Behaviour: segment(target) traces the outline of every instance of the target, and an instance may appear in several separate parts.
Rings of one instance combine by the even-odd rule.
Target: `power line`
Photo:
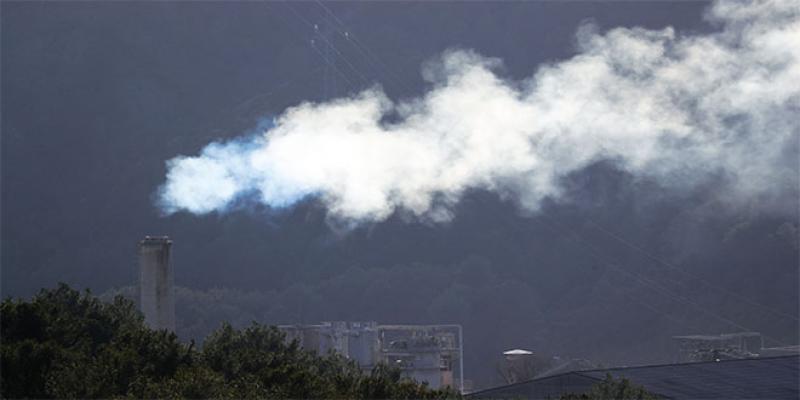
[[[369,84],[369,80],[353,65],[343,53],[339,51],[337,47],[324,35],[320,34],[319,37],[333,50],[350,68],[352,70],[360,77],[365,84]]]
[[[608,267],[618,272],[629,276],[644,286],[648,286],[665,296],[675,301],[682,303],[713,317],[718,320],[744,331],[753,331],[753,330],[719,314],[712,311],[685,297],[675,294],[669,289],[658,283],[640,275],[622,268],[620,266],[601,255],[584,239],[576,232],[570,228],[566,228],[573,235],[576,243],[581,244],[583,248],[587,249],[590,254]],[[780,341],[762,334],[763,337],[781,345],[788,345]],[[550,219],[547,215],[542,214],[543,218]],[[552,221],[553,224],[558,224]]]
[[[328,49],[333,49],[345,62],[352,70],[358,74],[361,79],[366,81],[364,77],[329,40],[319,30],[319,26],[314,24],[304,17],[290,5],[286,2],[281,3],[301,22],[314,31],[314,39],[310,40],[311,47],[322,59],[325,63],[325,65],[339,75],[346,83],[350,90],[357,90],[358,88],[336,64],[334,60],[326,54]],[[327,77],[328,72],[326,67],[323,71],[325,81],[323,84],[325,92],[323,97],[328,97],[327,88],[328,90]],[[316,39],[319,39],[327,45],[325,53],[316,46]]]
[[[294,16],[307,26],[315,31],[315,37],[321,41],[326,45],[324,53],[318,48],[313,49],[333,68],[334,66],[340,75],[345,76],[342,70],[335,66],[335,60],[336,56],[343,61],[346,66],[366,85],[370,85],[370,80],[361,71],[327,36],[321,32],[319,24],[312,23],[290,5],[284,2],[284,6],[291,11]],[[350,83],[351,89],[358,90],[357,86],[352,84],[352,81],[345,77],[345,79]],[[336,54],[332,59],[328,54],[330,49]],[[336,27],[331,23],[329,26],[334,30],[338,31]],[[329,20],[325,18],[326,22]]]
[[[692,329],[696,328],[696,325],[688,323],[686,320],[679,319],[665,312],[659,310],[654,306],[645,302],[639,298],[630,295],[622,290],[622,288],[611,285],[611,288],[622,296],[661,316],[687,328]],[[590,249],[589,255],[601,261],[605,265],[610,266],[612,271],[616,272],[622,275],[630,276],[631,274],[600,256],[592,249]],[[550,224],[545,221],[544,226],[557,235],[563,234]],[[667,293],[661,293],[674,301],[674,296]],[[641,285],[647,285],[640,278],[636,277],[635,278]],[[519,237],[524,237],[524,234],[519,234]],[[571,240],[576,241],[573,237]]]
[[[329,59],[317,48],[313,39],[311,42],[311,46],[315,51],[326,63],[330,67],[336,72],[343,78],[350,88],[356,88],[353,84],[341,70]]]
[[[282,82],[276,85],[272,86],[270,90],[265,92],[259,93],[244,100],[237,103],[237,105],[231,108],[232,112],[237,113],[241,110],[251,106],[250,105],[264,99],[270,98],[279,93],[280,93],[293,85],[301,79],[308,79],[307,76],[321,71],[323,67],[318,67],[309,71],[304,71],[292,75],[282,80]]]
[[[634,244],[611,231],[601,226],[592,220],[588,219],[589,223],[608,236],[633,249],[662,265],[686,275],[702,283],[708,287],[725,292],[731,296],[754,306],[759,307],[776,315],[779,315],[794,321],[800,321],[797,317],[780,311],[768,306],[764,305],[732,291],[723,287],[711,283],[706,280],[683,269],[675,266],[668,262],[648,252],[641,247]]]
[[[392,78],[403,88],[412,93],[411,87],[402,78],[397,75],[371,51],[353,34],[351,34],[347,27],[336,15],[332,10],[319,0],[315,1],[325,12],[332,19],[329,19],[339,26],[338,33],[344,37],[368,62],[372,62],[374,70],[383,73],[385,77]]]

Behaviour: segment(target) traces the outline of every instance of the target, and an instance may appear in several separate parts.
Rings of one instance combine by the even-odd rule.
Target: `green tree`
[[[153,331],[146,328],[141,317],[131,302],[119,297],[110,303],[102,303],[88,292],[80,293],[61,283],[55,290],[43,290],[29,302],[7,299],[3,301],[0,313],[2,320],[2,396],[7,397],[76,397],[93,398],[125,393],[137,382],[156,382],[175,373],[179,366],[191,364],[191,350],[179,342],[174,334],[163,331]]]

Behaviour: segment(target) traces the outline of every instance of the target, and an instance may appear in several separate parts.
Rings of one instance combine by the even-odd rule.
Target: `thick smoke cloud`
[[[355,221],[383,219],[398,210],[423,218],[448,219],[450,208],[468,188],[483,188],[517,200],[523,208],[535,210],[544,198],[560,196],[559,179],[598,160],[609,159],[636,176],[658,179],[667,187],[689,188],[712,176],[726,180],[725,195],[733,202],[751,202],[797,195],[797,181],[800,96],[800,3],[789,0],[751,3],[719,2],[708,10],[706,18],[719,28],[712,34],[682,35],[669,28],[656,30],[618,28],[602,33],[588,24],[576,33],[579,51],[573,58],[541,67],[525,81],[506,80],[495,73],[502,62],[465,50],[450,51],[423,66],[423,75],[433,86],[422,98],[395,103],[376,87],[353,96],[321,103],[304,103],[285,111],[264,134],[208,146],[196,157],[181,156],[168,161],[167,181],[159,190],[161,208],[169,213],[183,210],[198,214],[223,211],[243,197],[254,198],[272,207],[285,207],[308,195],[320,198],[335,218]],[[385,115],[400,115],[388,123]]]

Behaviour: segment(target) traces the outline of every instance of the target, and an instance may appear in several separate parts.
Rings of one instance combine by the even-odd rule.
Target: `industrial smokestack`
[[[139,244],[140,282],[140,306],[145,318],[145,322],[150,328],[159,330],[164,329],[175,332],[175,311],[174,302],[173,275],[170,258],[170,252],[172,241],[166,236],[154,237],[146,236]]]

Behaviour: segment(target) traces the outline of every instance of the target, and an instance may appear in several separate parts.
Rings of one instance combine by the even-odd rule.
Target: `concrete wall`
[[[402,369],[404,375],[409,377],[419,382],[427,382],[431,388],[440,388],[444,386],[444,374],[440,367],[441,353],[437,350],[433,351],[415,353],[413,364],[408,368]]]
[[[377,364],[379,351],[379,341],[377,331],[373,328],[360,328],[362,329],[353,328],[347,337],[348,341],[348,357],[356,361],[363,369],[370,369]]]
[[[173,281],[173,274],[170,257],[171,242],[168,237],[148,237],[139,242],[140,283],[139,287],[140,297],[140,308],[144,315],[146,324],[153,329],[175,331],[175,309]]]

